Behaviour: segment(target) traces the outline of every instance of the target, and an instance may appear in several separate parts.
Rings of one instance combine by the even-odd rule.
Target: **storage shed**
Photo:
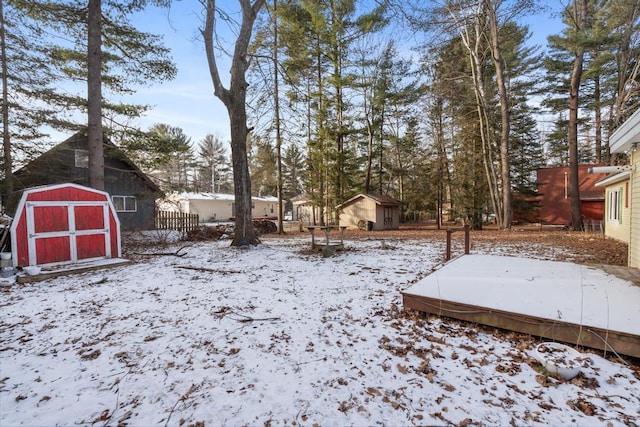
[[[400,202],[392,197],[384,195],[364,194],[360,194],[353,197],[337,207],[340,217],[340,225],[354,228],[364,225],[368,231],[377,230],[398,229],[400,221]]]
[[[11,229],[13,265],[17,267],[32,265],[72,264],[85,261],[117,257],[121,256],[120,222],[108,193],[79,185],[70,183],[30,188],[25,190],[18,205]]]

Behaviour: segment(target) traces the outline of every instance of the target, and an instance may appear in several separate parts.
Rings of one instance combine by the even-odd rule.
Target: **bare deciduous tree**
[[[246,99],[247,87],[246,74],[250,60],[248,53],[248,49],[251,39],[254,23],[258,13],[265,4],[265,0],[256,0],[252,3],[248,0],[238,0],[240,5],[242,18],[236,40],[231,64],[229,88],[224,87],[221,79],[216,58],[216,46],[214,42],[214,35],[216,28],[216,18],[220,15],[215,0],[206,0],[205,5],[206,14],[205,23],[202,33],[215,95],[221,100],[227,109],[230,121],[230,128],[235,200],[235,233],[232,246],[256,245],[260,242],[252,224],[251,193],[251,186],[247,155],[247,136],[250,131],[247,126]]]

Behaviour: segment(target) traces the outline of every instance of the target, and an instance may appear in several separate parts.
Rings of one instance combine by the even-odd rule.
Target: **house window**
[[[75,152],[75,166],[79,168],[88,168],[89,164],[88,154],[88,150],[76,149]]]
[[[111,196],[114,207],[117,212],[137,212],[137,200],[135,196]]]
[[[615,190],[611,190],[608,195],[608,219],[611,221],[617,221],[621,220],[621,212],[620,212],[622,197],[622,188],[620,188]]]

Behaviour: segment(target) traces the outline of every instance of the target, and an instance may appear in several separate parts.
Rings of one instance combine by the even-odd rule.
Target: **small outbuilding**
[[[400,222],[400,209],[401,203],[397,200],[387,195],[358,194],[337,207],[340,225],[351,227],[365,228],[370,231],[375,230],[379,230],[398,229]]]
[[[121,254],[120,225],[118,216],[108,193],[76,184],[68,183],[24,189],[11,228],[13,266],[74,264],[79,262],[110,258],[119,258]]]

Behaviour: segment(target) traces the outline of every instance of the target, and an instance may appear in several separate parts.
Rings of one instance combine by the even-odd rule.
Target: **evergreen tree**
[[[154,148],[150,152],[153,157],[153,164],[155,168],[150,174],[161,182],[161,186],[166,190],[171,191],[189,191],[191,188],[190,183],[194,181],[194,174],[195,160],[190,138],[186,136],[181,128],[172,126],[165,124],[155,124],[148,132],[151,137],[150,142]]]
[[[47,101],[55,95],[54,76],[47,54],[50,48],[44,41],[43,29],[31,20],[11,1],[1,0],[0,5],[0,53],[2,88],[1,108],[3,143],[2,170],[3,194],[9,194],[13,191],[12,172],[14,161],[27,162],[38,152],[34,143],[46,135],[42,131],[44,125],[55,126],[60,117]]]
[[[232,191],[231,182],[229,178],[230,170],[226,150],[218,135],[208,134],[201,140],[199,145],[198,154],[200,160],[199,175],[199,191],[209,191],[214,193],[227,192]]]
[[[263,196],[273,196],[277,190],[277,159],[273,144],[266,138],[254,138],[253,145],[255,152],[252,156],[250,166],[252,186],[255,190],[254,195]]]
[[[286,148],[284,153],[283,160],[284,171],[283,176],[283,196],[287,201],[287,208],[289,211],[292,207],[290,204],[290,199],[303,193],[304,189],[304,156],[299,147],[295,144],[289,144]]]

